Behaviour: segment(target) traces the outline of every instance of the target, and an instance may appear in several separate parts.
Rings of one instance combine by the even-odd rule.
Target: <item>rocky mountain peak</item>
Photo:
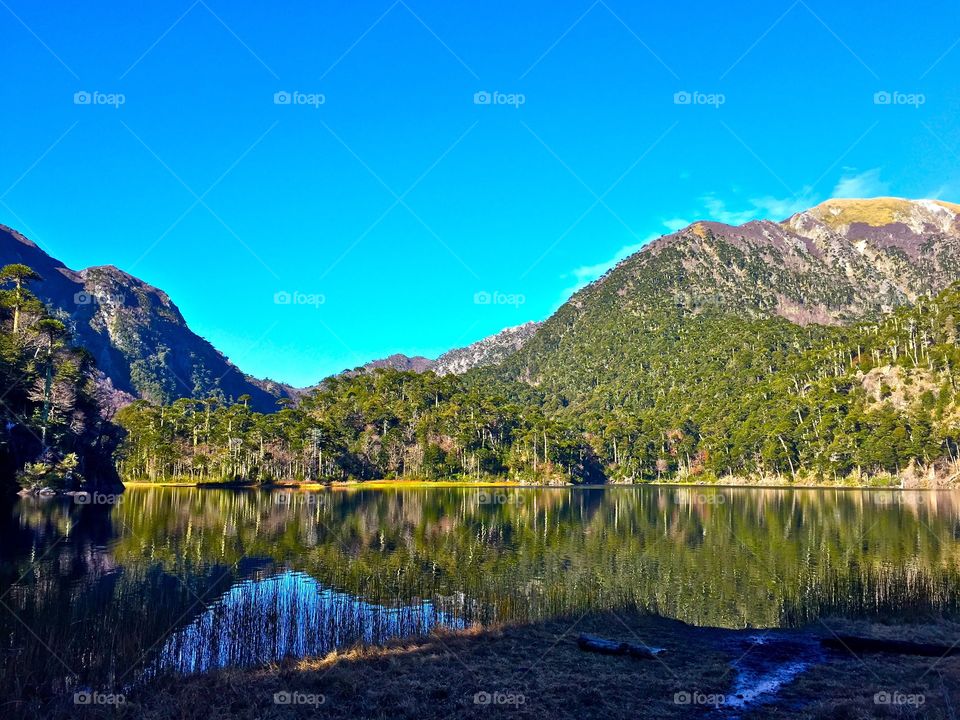
[[[938,200],[913,200],[891,197],[879,197],[864,199],[831,199],[788,219],[785,224],[796,230],[808,227],[811,220],[821,223],[842,234],[855,232],[857,226],[877,228],[900,224],[914,233],[947,232],[956,231],[960,214],[960,205]]]

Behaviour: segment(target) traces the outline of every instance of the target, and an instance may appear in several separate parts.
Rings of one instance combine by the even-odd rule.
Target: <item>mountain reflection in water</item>
[[[164,669],[186,672],[324,653],[335,648],[427,633],[433,626],[535,620],[613,608],[640,609],[698,625],[738,628],[798,626],[828,614],[857,616],[877,612],[953,612],[960,603],[960,495],[952,492],[650,487],[510,488],[429,487],[292,492],[131,487],[114,506],[78,505],[65,498],[21,498],[0,512],[0,677],[13,667],[60,689],[82,683],[117,688]],[[50,650],[61,660],[51,665]]]

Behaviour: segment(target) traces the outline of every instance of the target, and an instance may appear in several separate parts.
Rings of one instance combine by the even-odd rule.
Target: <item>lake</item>
[[[826,615],[957,610],[960,590],[960,495],[951,492],[658,487],[590,488],[471,488],[335,489],[316,492],[133,487],[118,498],[97,495],[84,505],[71,498],[22,498],[0,507],[0,666],[5,690],[24,684],[59,691],[77,687],[126,688],[161,671],[187,673],[225,666],[246,666],[287,657],[322,654],[334,648],[424,633],[437,624],[455,627],[508,620],[533,620],[603,609],[638,608],[694,624],[735,628],[798,626]]]

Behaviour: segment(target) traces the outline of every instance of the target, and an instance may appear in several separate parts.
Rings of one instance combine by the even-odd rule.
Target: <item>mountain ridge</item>
[[[602,388],[627,388],[644,377],[649,384],[652,371],[671,375],[670,361],[655,355],[670,347],[672,352],[691,352],[691,339],[702,333],[702,342],[715,342],[715,324],[784,320],[798,328],[837,327],[882,317],[924,295],[932,296],[960,278],[960,214],[938,204],[934,210],[926,202],[897,200],[898,212],[909,211],[912,225],[895,215],[893,223],[873,227],[858,221],[833,226],[820,217],[824,212],[833,217],[834,200],[781,221],[756,220],[737,226],[704,220],[657,239],[573,295],[522,348],[496,368],[495,374],[502,380],[522,382],[548,393],[561,405],[576,407],[585,402],[610,405]],[[858,201],[860,217],[891,205],[883,198]]]
[[[875,198],[851,200],[830,200],[781,221],[753,220],[738,226],[704,219],[659,238],[623,260],[605,274],[574,294],[567,302],[575,306],[611,275],[638,270],[664,252],[681,255],[673,257],[674,284],[667,283],[671,291],[683,296],[680,285],[694,285],[693,294],[699,293],[708,279],[719,281],[721,293],[732,291],[735,278],[766,280],[767,300],[771,300],[770,287],[779,283],[785,289],[780,298],[782,315],[793,321],[832,324],[852,321],[872,312],[887,310],[922,294],[933,294],[944,288],[947,282],[932,280],[940,275],[960,276],[960,205],[938,201]],[[843,291],[820,284],[817,297],[803,297],[792,291],[798,274],[805,273],[843,280]],[[907,225],[899,215],[893,215],[893,222],[870,226],[860,218],[877,216],[877,207],[890,212],[891,202],[920,212],[912,218],[913,226]],[[860,209],[849,224],[831,223],[824,219],[836,217],[830,209],[843,206],[849,216],[851,206]],[[732,272],[704,276],[702,259],[708,257]],[[773,260],[778,271],[759,278],[751,277]],[[885,302],[872,302],[870,297],[881,297]],[[930,204],[939,208],[931,215]],[[938,247],[937,240],[950,239]],[[718,238],[725,247],[716,247]],[[921,260],[921,268],[911,265]],[[949,215],[945,225],[943,212]]]
[[[509,371],[527,351],[541,354],[562,349],[570,329],[589,321],[600,310],[641,314],[654,307],[681,308],[694,313],[720,309],[753,317],[778,316],[797,324],[839,325],[884,314],[923,295],[934,294],[960,275],[960,205],[943,201],[884,197],[864,199],[831,199],[779,222],[758,219],[737,226],[704,219],[655,240],[570,297],[549,319],[508,328],[462,348],[453,348],[435,359],[396,354],[365,364],[367,372],[379,367],[446,374],[504,365],[508,376],[532,380],[530,373]],[[192,332],[178,307],[165,292],[112,265],[93,266],[77,271],[67,267],[17,230],[0,225],[0,264],[21,262],[35,268],[45,279],[36,285],[38,296],[69,321],[80,343],[92,351],[98,366],[124,402],[136,396],[160,402],[219,391],[229,400],[248,394],[256,409],[271,410],[280,398],[295,399],[307,390],[245,375],[207,341]]]
[[[79,345],[91,352],[101,373],[110,380],[111,392],[120,394],[114,399],[119,405],[136,397],[164,403],[178,398],[222,392],[226,401],[248,395],[253,406],[263,410],[275,409],[277,399],[290,396],[286,387],[268,380],[259,380],[242,373],[225,355],[191,330],[179,309],[167,293],[112,265],[91,266],[78,271],[68,267],[21,233],[4,225],[0,225],[0,266],[19,262],[33,268],[43,278],[30,286],[36,295],[72,329]]]
[[[388,369],[420,373],[433,371],[438,375],[463,374],[473,369],[496,364],[521,348],[526,341],[533,335],[541,323],[537,321],[529,321],[519,325],[508,327],[463,347],[454,348],[443,353],[434,360],[423,356],[411,356],[401,353],[395,353],[386,357],[371,361],[354,370],[345,370],[341,374],[355,374],[359,371],[373,371],[379,369]]]

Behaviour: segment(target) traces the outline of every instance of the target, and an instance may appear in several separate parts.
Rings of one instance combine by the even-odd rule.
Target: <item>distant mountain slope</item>
[[[535,334],[541,323],[531,321],[518,326],[508,328],[465,347],[451,350],[440,356],[434,363],[432,368],[438,375],[453,374],[462,374],[476,368],[499,363],[522,348],[525,343]]]
[[[249,394],[252,406],[262,411],[275,410],[277,398],[289,394],[284,386],[247,377],[208,342],[191,331],[179,310],[165,293],[112,266],[93,267],[77,272],[66,267],[17,231],[0,224],[0,266],[15,263],[27,264],[42,276],[42,281],[32,284],[31,288],[53,311],[71,326],[79,343],[93,355],[99,368],[117,391],[139,398],[160,402],[186,397],[200,397],[219,391],[228,400]]]
[[[510,327],[463,348],[456,348],[448,351],[435,360],[420,356],[409,356],[399,353],[369,362],[358,369],[345,371],[341,374],[353,376],[360,370],[365,371],[380,369],[390,369],[420,373],[432,371],[439,375],[456,374],[463,374],[473,369],[493,365],[501,362],[520,349],[534,334],[541,323],[531,321],[515,327]]]
[[[372,370],[380,368],[415,372],[420,373],[433,369],[434,361],[422,356],[417,356],[411,357],[403,354],[397,353],[382,359],[375,360],[365,364],[362,369],[368,370]]]
[[[960,206],[938,202],[881,198],[870,200],[833,200],[781,222],[755,221],[737,227],[714,222],[699,222],[652,243],[579,292],[548,319],[520,351],[506,359],[496,371],[503,379],[523,381],[549,391],[562,402],[595,398],[598,403],[611,402],[610,387],[630,394],[630,388],[656,389],[658,372],[669,379],[663,391],[684,382],[684,357],[662,357],[662,353],[688,350],[699,342],[717,342],[717,327],[693,319],[721,318],[727,336],[735,336],[752,321],[779,317],[798,325],[839,325],[882,315],[897,306],[911,303],[918,295],[936,293],[960,277]],[[728,351],[737,354],[741,338]]]

